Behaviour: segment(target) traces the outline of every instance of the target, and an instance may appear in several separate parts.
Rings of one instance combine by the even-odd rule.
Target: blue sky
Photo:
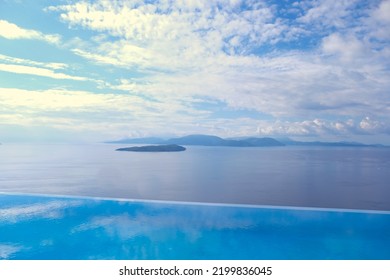
[[[78,1],[44,1],[2,0],[0,4],[0,141],[99,141],[126,137],[175,136],[198,133],[218,135],[224,137],[253,136],[291,137],[295,139],[343,140],[390,144],[390,1],[328,0],[293,1],[215,0],[206,1],[190,0]]]

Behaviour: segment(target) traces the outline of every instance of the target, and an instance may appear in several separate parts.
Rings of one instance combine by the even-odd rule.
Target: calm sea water
[[[357,212],[278,208],[262,208],[196,204],[184,204],[129,201],[99,200],[93,199],[9,195],[0,195],[0,259],[193,259],[377,259],[390,259],[390,212]]]
[[[288,147],[266,148],[196,147],[188,147],[187,151],[178,153],[144,153],[118,152],[114,150],[124,145],[99,144],[89,145],[38,145],[2,144],[0,148],[0,192],[15,193],[31,193],[139,199],[263,205],[317,207],[353,209],[390,210],[390,148],[306,148]]]

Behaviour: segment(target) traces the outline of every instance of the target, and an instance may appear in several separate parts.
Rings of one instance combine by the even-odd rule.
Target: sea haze
[[[119,152],[114,150],[126,146],[121,144],[65,145],[34,145],[9,144],[0,146],[0,192],[17,193],[31,193],[154,200],[262,205],[379,210],[390,211],[390,148],[356,147],[201,147],[188,146],[186,151],[179,153],[143,153]]]

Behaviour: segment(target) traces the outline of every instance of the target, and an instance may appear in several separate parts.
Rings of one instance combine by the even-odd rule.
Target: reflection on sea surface
[[[390,259],[390,212],[350,212],[296,209],[235,207],[231,206],[106,200],[74,198],[10,195],[0,195],[0,259]]]
[[[390,210],[390,148],[336,148],[296,147],[252,148],[212,147],[199,147],[189,146],[184,153],[135,153],[114,151],[121,146],[107,144],[75,145],[38,145],[9,144],[0,146],[0,192],[15,193],[27,193],[154,200],[185,201],[216,203],[266,205],[375,210]]]

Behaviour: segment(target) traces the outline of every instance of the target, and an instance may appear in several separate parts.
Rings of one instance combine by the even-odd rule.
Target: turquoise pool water
[[[248,207],[227,205],[195,204],[142,201],[128,201],[64,197],[0,194],[0,259],[147,259],[309,259],[390,259],[390,212],[381,211],[351,211],[299,208]]]

